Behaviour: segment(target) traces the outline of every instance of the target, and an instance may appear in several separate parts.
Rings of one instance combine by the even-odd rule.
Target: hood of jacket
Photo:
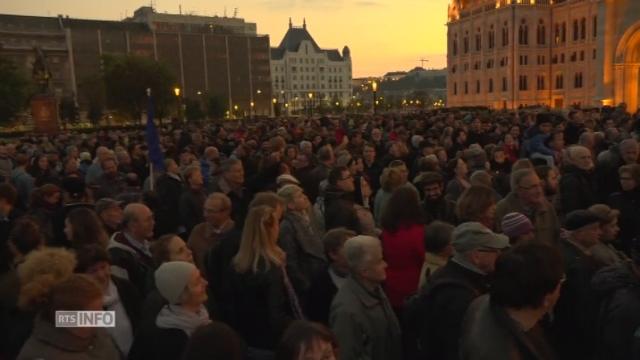
[[[602,269],[595,274],[592,280],[592,287],[594,291],[602,294],[611,292],[621,288],[632,287],[640,287],[640,278],[634,274],[630,264],[619,265],[609,266]]]

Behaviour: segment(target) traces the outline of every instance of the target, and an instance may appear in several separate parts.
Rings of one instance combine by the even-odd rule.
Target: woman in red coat
[[[411,185],[403,185],[394,191],[382,212],[381,223],[383,231],[381,236],[383,248],[384,258],[388,265],[387,270],[387,276],[384,288],[391,305],[397,313],[401,310],[405,299],[417,291],[417,286],[425,254],[423,236],[424,238],[424,230],[422,209],[420,205],[418,191]]]

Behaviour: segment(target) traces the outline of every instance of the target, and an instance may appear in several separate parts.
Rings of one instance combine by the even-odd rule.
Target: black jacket
[[[156,192],[158,199],[161,199],[159,208],[154,210],[156,224],[156,228],[154,234],[158,237],[165,234],[172,233],[177,233],[180,225],[179,201],[183,188],[183,182],[178,178],[164,174],[158,178],[156,185]]]
[[[640,326],[640,278],[634,273],[629,264],[621,265],[601,269],[593,278],[592,285],[595,295],[598,300],[597,322],[594,328],[597,332],[595,336],[596,342],[596,360],[621,360],[632,359],[632,353],[635,329]]]
[[[134,335],[140,324],[142,305],[142,298],[140,293],[130,281],[116,276],[111,276],[111,278],[118,291],[120,299],[131,324],[134,333]]]
[[[613,208],[619,210],[620,214],[618,219],[618,223],[620,230],[619,236],[621,249],[629,255],[632,248],[638,249],[638,240],[640,240],[640,221],[638,221],[638,215],[640,212],[640,185],[633,190],[634,191],[616,193],[611,195],[608,200],[608,204]]]
[[[415,321],[419,322],[416,329],[418,337],[419,351],[423,359],[459,360],[459,342],[464,316],[471,302],[479,296],[485,294],[488,290],[488,281],[487,277],[466,268],[451,259],[447,264],[433,274],[425,287],[420,290],[414,312],[406,315],[415,318],[405,322]]]
[[[602,265],[567,240],[561,242],[561,249],[564,261],[566,280],[562,288],[560,297],[554,310],[553,336],[551,338],[556,341],[556,347],[562,359],[574,358],[579,359],[587,359],[591,353],[593,344],[592,333],[594,318],[593,313],[595,305],[593,294],[591,290],[591,281],[594,274]]]
[[[186,333],[179,329],[163,329],[157,328],[154,323],[152,328],[142,329],[136,337],[129,353],[128,360],[176,360],[181,359],[189,339]]]
[[[460,349],[460,360],[551,360],[556,358],[555,352],[549,344],[541,327],[537,325],[525,332],[507,313],[504,308],[491,304],[489,295],[484,295],[473,301],[468,310],[463,325]]]
[[[455,202],[448,200],[443,196],[439,200],[434,202],[430,201],[423,201],[422,203],[425,216],[425,224],[427,225],[434,221],[438,220],[452,224],[457,224],[457,219],[455,213]]]
[[[185,188],[179,199],[179,211],[181,220],[181,224],[185,226],[186,230],[185,240],[187,239],[193,228],[198,224],[204,221],[204,204],[207,197],[204,190],[197,191],[187,188]]]
[[[229,323],[247,343],[251,347],[269,350],[274,349],[284,331],[293,318],[291,308],[284,283],[283,273],[279,267],[272,265],[267,269],[265,262],[260,261],[257,272],[249,271],[245,273],[239,273],[232,269],[228,273],[230,293],[232,300],[228,304]]]
[[[115,268],[115,274],[128,279],[138,290],[141,294],[146,295],[152,287],[152,277],[154,265],[151,256],[147,255],[131,245],[122,232],[117,232],[111,239],[108,250],[111,261],[112,272]]]
[[[322,272],[312,280],[310,289],[309,290],[309,299],[306,313],[309,319],[309,320],[322,323],[328,326],[331,304],[338,290],[331,277],[328,270]]]
[[[329,186],[326,191],[324,197],[325,209],[324,207],[325,229],[327,231],[340,227],[344,227],[357,233],[361,233],[360,222],[354,207],[354,202],[351,194],[346,193],[332,186]]]
[[[302,184],[306,194],[311,202],[314,203],[319,193],[319,186],[322,181],[327,179],[331,168],[322,163],[320,163],[312,170],[309,173],[305,183]]]
[[[572,165],[563,168],[563,173],[559,184],[559,188],[561,207],[561,212],[565,215],[574,210],[581,209],[586,209],[598,202],[595,177],[595,173],[586,171],[578,168]]]
[[[207,306],[210,313],[216,318],[226,322],[231,316],[229,303],[233,301],[230,287],[228,274],[231,269],[232,260],[237,253],[239,249],[241,238],[241,230],[234,228],[218,241],[217,245],[211,248],[205,256],[204,266],[205,268],[205,276],[208,281],[208,289],[209,296]]]

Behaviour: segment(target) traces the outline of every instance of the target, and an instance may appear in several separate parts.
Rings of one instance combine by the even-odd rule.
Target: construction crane
[[[421,67],[424,68],[424,63],[429,61],[428,59],[420,58],[422,59],[417,60],[421,62]]]

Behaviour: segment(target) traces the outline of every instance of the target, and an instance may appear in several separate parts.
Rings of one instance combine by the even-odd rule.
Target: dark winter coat
[[[241,229],[243,228],[245,219],[248,213],[248,208],[249,204],[252,199],[252,194],[244,187],[239,190],[231,190],[226,181],[222,177],[214,179],[208,190],[209,193],[216,192],[221,192],[228,196],[231,201],[232,207],[231,217],[234,221],[237,228]]]
[[[594,277],[591,284],[598,300],[597,322],[594,328],[597,332],[595,336],[596,342],[596,360],[621,360],[632,359],[632,353],[635,329],[640,326],[640,278],[633,271],[630,264],[622,264],[601,269]]]
[[[172,360],[181,359],[188,342],[189,338],[183,330],[173,328],[169,329],[160,329],[155,324],[150,328],[142,329],[136,337],[129,354],[128,360],[145,360],[149,359],[160,360]]]
[[[489,295],[483,295],[474,301],[470,306],[466,314],[462,329],[462,336],[460,342],[460,360],[551,360],[556,358],[554,351],[546,340],[543,330],[537,325],[525,332],[507,313],[504,308],[491,304]]]
[[[179,199],[179,212],[181,220],[181,224],[186,228],[186,234],[185,238],[188,238],[188,236],[196,225],[204,221],[204,204],[207,197],[204,190],[195,191],[189,188],[185,188]]]
[[[439,200],[434,202],[425,200],[421,203],[424,211],[425,217],[425,224],[427,225],[431,223],[436,220],[453,224],[457,224],[457,219],[455,213],[455,202],[448,200],[443,196]]]
[[[637,250],[637,241],[640,240],[640,221],[638,221],[638,214],[640,214],[640,185],[633,190],[634,191],[616,193],[611,195],[608,200],[609,206],[620,211],[618,222],[620,229],[619,237],[621,250],[625,251],[629,255],[631,250],[634,246]],[[634,238],[636,243],[634,245]]]
[[[325,271],[327,267],[327,263],[321,238],[321,234],[314,226],[310,220],[305,220],[301,215],[287,210],[282,220],[280,226],[279,246],[284,250],[287,255],[287,273],[296,291],[301,298],[306,298],[306,294],[311,284],[311,280],[321,272]]]
[[[170,233],[177,233],[180,226],[179,200],[183,189],[183,183],[177,175],[162,174],[158,179],[156,183],[156,192],[158,199],[161,199],[159,208],[154,211],[156,224],[155,235],[159,236]]]
[[[151,282],[154,265],[151,256],[141,251],[131,244],[123,232],[118,232],[111,238],[108,249],[111,261],[111,265],[112,273],[123,278],[127,279],[144,295],[150,291],[152,282]]]
[[[329,273],[328,269],[319,274],[312,280],[308,298],[307,315],[309,320],[322,323],[328,326],[331,304],[338,290]]]
[[[326,191],[324,197],[325,208],[324,209],[325,230],[328,231],[335,228],[344,227],[357,233],[361,233],[360,228],[360,223],[351,194],[346,193],[332,186],[329,186]]]
[[[595,178],[595,173],[580,169],[572,165],[563,168],[563,173],[559,183],[559,191],[561,210],[564,216],[574,210],[581,209],[586,209],[594,204],[598,203],[598,195]]]

